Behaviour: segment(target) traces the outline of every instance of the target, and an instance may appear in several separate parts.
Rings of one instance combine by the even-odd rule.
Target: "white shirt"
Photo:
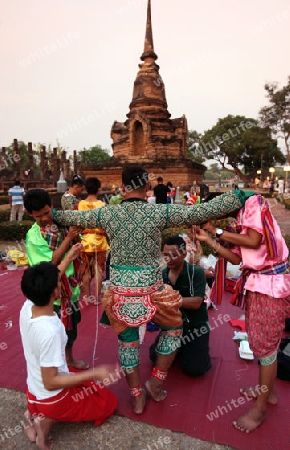
[[[28,390],[39,400],[45,399],[56,395],[63,390],[61,389],[50,391],[44,388],[41,371],[41,367],[57,367],[59,373],[70,373],[66,364],[65,349],[67,337],[63,324],[56,314],[52,316],[43,316],[32,319],[32,310],[33,302],[26,300],[20,311],[20,330],[27,367],[27,380]]]
[[[278,180],[278,192],[281,194],[285,193],[284,192],[284,180],[282,179],[280,180]]]
[[[151,204],[156,204],[156,197],[155,196],[151,196],[147,198],[147,202]]]

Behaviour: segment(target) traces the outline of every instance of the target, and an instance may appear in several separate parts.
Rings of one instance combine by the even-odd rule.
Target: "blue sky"
[[[111,149],[110,130],[114,120],[125,122],[132,96],[134,82],[143,50],[146,20],[147,0],[53,0],[46,2],[39,0],[2,0],[0,7],[0,50],[1,54],[0,89],[0,146],[7,146],[15,139],[55,146],[57,141],[70,152],[98,144],[105,148]],[[238,114],[256,118],[261,107],[267,104],[264,88],[265,82],[277,81],[282,87],[290,74],[290,61],[287,47],[290,40],[290,4],[288,0],[207,0],[200,2],[189,0],[152,0],[152,19],[154,46],[165,87],[168,106],[172,119],[186,114],[189,129],[201,132],[212,127],[218,119],[229,114]]]

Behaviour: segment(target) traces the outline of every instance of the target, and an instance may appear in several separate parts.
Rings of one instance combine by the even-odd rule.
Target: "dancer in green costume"
[[[157,349],[157,359],[150,378],[145,385],[150,394],[155,401],[162,401],[167,395],[162,386],[180,344],[180,336],[182,332],[182,320],[179,308],[181,301],[178,292],[166,287],[163,283],[161,269],[161,241],[162,231],[168,227],[203,223],[212,218],[221,217],[240,209],[245,202],[246,194],[241,191],[234,191],[224,194],[208,203],[190,207],[182,205],[160,204],[148,204],[145,199],[148,188],[148,181],[152,181],[152,174],[148,174],[144,168],[136,165],[129,165],[123,169],[122,181],[123,200],[121,204],[87,211],[58,211],[54,213],[54,218],[57,223],[68,226],[75,225],[85,228],[102,228],[109,238],[111,249],[110,282],[110,291],[104,295],[103,305],[111,323],[118,335],[119,341],[119,360],[126,373],[126,379],[132,394],[134,412],[138,414],[143,412],[146,401],[146,396],[141,387],[139,372],[139,342],[138,327],[152,320],[161,326],[162,331]]]

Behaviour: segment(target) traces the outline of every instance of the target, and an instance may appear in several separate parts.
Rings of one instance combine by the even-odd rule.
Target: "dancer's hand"
[[[82,250],[82,244],[80,243],[75,243],[71,248],[68,253],[68,255],[71,261],[75,260],[80,254]]]
[[[78,243],[72,246],[72,247],[64,258],[60,263],[58,266],[59,272],[61,277],[62,275],[68,267],[70,263],[76,259],[79,256],[82,249],[82,244],[80,243]]]
[[[214,224],[212,220],[209,221],[200,226],[200,228],[202,228],[204,230],[208,231],[210,234],[215,235],[216,230],[216,226]]]
[[[70,239],[70,240],[74,240],[77,236],[78,238],[80,233],[81,234],[83,232],[83,228],[82,228],[78,226],[70,226],[68,231],[68,235]]]
[[[197,240],[205,243],[209,245],[212,241],[212,239],[209,234],[208,232],[203,229],[200,228],[196,230],[196,238]]]

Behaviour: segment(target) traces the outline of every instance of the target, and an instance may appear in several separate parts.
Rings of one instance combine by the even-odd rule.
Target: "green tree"
[[[98,144],[88,149],[83,148],[83,152],[85,152],[85,160],[86,164],[100,164],[100,165],[104,164],[110,160],[111,158],[110,154],[108,149],[104,149],[99,145]],[[80,162],[82,161],[81,156],[79,153],[79,158]]]
[[[204,178],[208,180],[218,180],[221,176],[221,168],[218,163],[212,163],[204,174]]]
[[[260,119],[262,126],[266,126],[270,128],[273,134],[277,138],[282,138],[284,142],[286,150],[288,164],[290,164],[290,76],[288,76],[288,83],[279,90],[277,83],[268,83],[264,86],[267,93],[266,96],[269,100],[270,105],[265,107],[260,110]]]
[[[200,153],[199,146],[203,135],[194,130],[190,130],[188,133],[187,142],[187,156],[193,161],[201,164],[207,160],[201,151]]]
[[[283,164],[285,160],[284,156],[277,146],[277,141],[271,137],[271,132],[269,128],[263,128],[259,126],[257,120],[243,116],[237,116],[229,115],[226,117],[218,120],[217,124],[205,132],[200,142],[199,149],[208,159],[214,159],[220,164],[223,170],[234,173],[243,181],[248,182],[255,178],[256,170],[261,168],[261,161],[268,167],[278,164]]]
[[[18,141],[18,150],[20,159],[19,159],[21,167],[21,168],[25,170],[29,168],[28,153],[28,148],[26,144],[22,141]],[[13,143],[8,147],[6,149],[7,153],[10,157],[8,159],[8,168],[12,170],[13,170],[13,166],[15,163],[15,158],[13,158],[14,152],[14,143]]]

